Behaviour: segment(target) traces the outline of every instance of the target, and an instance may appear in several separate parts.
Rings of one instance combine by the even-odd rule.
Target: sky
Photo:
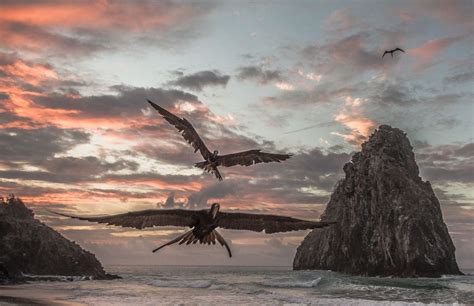
[[[0,0],[0,194],[16,194],[35,211],[38,218],[97,255],[104,264],[219,265],[291,265],[296,249],[308,231],[270,235],[242,231],[220,230],[231,246],[235,257],[229,259],[221,246],[172,246],[151,254],[152,249],[183,232],[183,228],[169,228],[138,230],[92,224],[51,215],[46,208],[74,214],[97,215],[156,208],[204,209],[219,201],[221,209],[285,215],[317,221],[323,211],[336,182],[343,177],[342,166],[379,125],[386,124],[405,130],[413,146],[422,178],[430,181],[441,203],[445,221],[455,245],[460,268],[474,268],[474,145],[473,140],[474,30],[474,1],[301,1],[112,1]],[[295,154],[290,160],[280,163],[222,169],[223,183],[192,165],[201,159],[173,128],[146,103],[147,98],[192,122],[211,150],[218,149],[221,154],[257,148],[270,152],[289,152]],[[382,58],[383,51],[401,47],[405,52]]]

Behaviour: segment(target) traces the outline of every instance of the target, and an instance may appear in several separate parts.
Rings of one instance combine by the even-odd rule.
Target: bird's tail
[[[207,161],[205,161],[201,162],[195,163],[195,167],[200,168],[204,170],[209,173],[212,173],[216,176],[217,180],[218,178],[221,182],[223,179],[218,169],[211,164],[211,163]]]
[[[217,167],[213,169],[213,171],[216,177],[219,181],[222,181],[223,179],[218,169],[217,168]]]
[[[191,230],[187,232],[168,242],[155,249],[152,251],[153,253],[156,252],[162,248],[166,246],[171,245],[178,242],[179,241],[183,239],[183,238],[191,233],[192,235],[192,230]]]
[[[193,230],[191,230],[174,239],[153,250],[153,253],[157,251],[166,246],[172,245],[173,244],[179,242],[179,245],[186,243],[186,245],[192,244],[196,244],[198,242],[201,244],[206,244],[210,245],[211,244],[215,245],[217,240],[220,244],[226,248],[230,257],[232,257],[231,251],[227,243],[221,235],[215,230],[212,231],[201,239],[195,236]]]
[[[231,251],[227,243],[223,237],[220,234],[220,233],[216,231],[218,230],[214,230],[213,232],[221,246],[225,246],[226,250],[227,249],[229,257],[230,257],[231,259],[232,255]]]

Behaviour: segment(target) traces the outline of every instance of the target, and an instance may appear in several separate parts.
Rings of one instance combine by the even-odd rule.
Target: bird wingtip
[[[146,99],[148,103],[152,105],[153,106],[157,105],[156,104],[150,100],[148,99]]]

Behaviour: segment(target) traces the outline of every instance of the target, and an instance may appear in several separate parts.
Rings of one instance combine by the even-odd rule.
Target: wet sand
[[[25,285],[5,286],[0,286],[0,305],[36,305],[41,306],[45,305],[64,306],[75,306],[86,305],[68,301],[66,293],[60,290],[42,289],[38,289],[30,284]]]

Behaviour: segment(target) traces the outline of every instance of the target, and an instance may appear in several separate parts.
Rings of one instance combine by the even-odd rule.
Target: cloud
[[[225,181],[226,182],[218,182],[211,185],[212,186],[205,187],[199,191],[190,195],[189,194],[187,205],[191,208],[207,208],[209,205],[209,200],[212,199],[216,201],[225,197],[229,195],[233,195],[241,191],[239,185],[234,183]]]
[[[175,199],[175,192],[170,192],[164,203],[159,203],[156,205],[160,208],[171,209],[179,208],[183,208],[186,206],[186,202],[176,202]]]
[[[399,82],[384,82],[382,83],[374,84],[373,89],[373,93],[370,94],[369,98],[372,103],[380,105],[391,105],[404,107],[416,104],[420,102],[420,100],[414,97],[416,90],[412,88],[410,88],[404,84]]]
[[[324,28],[327,32],[338,35],[346,34],[348,32],[356,30],[366,26],[364,22],[355,16],[350,8],[344,8],[336,10],[328,16],[324,23]]]
[[[359,146],[368,139],[370,135],[375,129],[377,125],[375,121],[368,118],[364,115],[361,106],[368,101],[362,98],[355,98],[348,95],[345,100],[345,105],[334,118],[335,121],[340,123],[350,130],[350,134],[345,134],[337,132],[332,132],[332,134],[343,137],[346,141],[354,145]]]
[[[313,62],[316,67],[316,71],[320,71],[324,75],[344,72],[352,76],[351,70],[359,75],[364,72],[370,70],[376,70],[386,68],[388,64],[381,60],[381,49],[369,49],[368,42],[372,35],[367,32],[359,32],[342,38],[334,39],[325,44],[315,44],[304,47],[301,51],[301,56],[305,59]],[[393,60],[390,65],[394,64]]]
[[[48,49],[51,54],[66,52],[69,56],[73,55],[77,56],[89,54],[96,51],[108,49],[108,46],[104,45],[105,41],[93,36],[83,35],[69,35],[46,30],[33,24],[18,22],[6,22],[2,20],[0,15],[0,33],[3,39],[0,45],[5,49],[23,51],[28,51],[36,53],[41,53]]]
[[[0,129],[0,146],[2,149],[1,160],[6,161],[25,162],[25,161],[38,163],[52,157],[57,154],[66,152],[79,144],[86,143],[90,140],[90,134],[76,129],[62,129],[52,126],[36,129],[19,129],[15,128],[9,129]]]
[[[439,184],[448,184],[455,183],[470,184],[474,183],[474,161],[472,157],[474,152],[474,143],[465,143],[467,144],[445,145],[434,147],[428,147],[420,150],[417,154],[417,161],[420,167],[420,172],[428,179]]]
[[[56,55],[84,55],[101,50],[108,50],[123,47],[125,42],[146,43],[164,47],[179,43],[196,35],[196,24],[212,10],[213,4],[184,3],[171,1],[160,2],[152,1],[141,1],[139,6],[132,1],[102,1],[90,0],[73,2],[53,1],[37,1],[3,2],[0,6],[0,33],[3,39],[0,45],[6,49]]]
[[[472,82],[474,79],[474,72],[472,71],[469,72],[459,73],[454,74],[450,76],[445,77],[444,80],[447,84],[459,85],[460,84]]]
[[[302,89],[297,89],[288,91],[284,91],[274,96],[270,96],[262,98],[262,103],[266,105],[284,107],[290,107],[306,105],[313,105],[333,102],[348,95],[353,94],[357,89],[344,85],[340,87],[336,83],[329,84],[319,84],[310,90]]]
[[[295,90],[295,86],[289,83],[285,82],[278,82],[274,85],[281,90],[288,91],[293,91]]]
[[[415,56],[419,62],[414,68],[417,71],[421,71],[426,69],[430,67],[435,64],[434,60],[439,54],[452,45],[466,38],[466,35],[456,35],[458,36],[453,36],[435,39],[430,40],[422,44],[421,46],[407,50],[408,54]]]
[[[175,80],[168,82],[168,84],[173,85],[192,90],[200,91],[209,86],[219,86],[226,87],[230,77],[229,75],[222,75],[219,71],[215,70],[208,70],[206,71],[200,71],[192,74],[186,75],[181,76]]]
[[[447,2],[442,0],[418,0],[414,2],[418,10],[425,13],[431,17],[439,20],[446,24],[451,25],[465,25],[467,29],[473,25],[472,12],[473,6],[472,1],[468,0],[455,0]]]
[[[284,79],[281,71],[277,70],[268,70],[263,68],[259,66],[245,66],[239,68],[238,71],[237,78],[241,80],[252,80],[264,85],[272,82],[279,81],[283,81]]]

